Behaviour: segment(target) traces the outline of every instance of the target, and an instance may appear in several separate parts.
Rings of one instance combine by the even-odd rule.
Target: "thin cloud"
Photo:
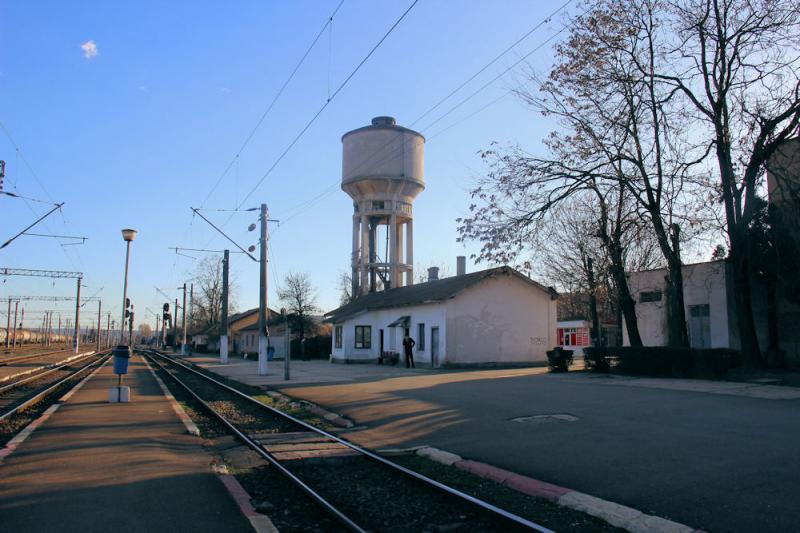
[[[94,40],[90,40],[79,46],[83,51],[84,58],[90,60],[98,55],[99,51],[96,44]]]

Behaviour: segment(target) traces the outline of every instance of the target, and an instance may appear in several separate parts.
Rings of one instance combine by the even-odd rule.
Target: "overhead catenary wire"
[[[347,85],[369,59],[416,5],[420,0],[414,0],[409,6],[349,74],[299,132],[273,163],[239,204],[237,207],[241,207],[261,185],[289,152],[303,136],[328,106]]]
[[[492,65],[568,6],[574,0],[568,0],[542,20],[536,24],[522,36],[474,73],[468,77],[454,89],[434,104],[413,121],[410,126],[414,126],[471,82]],[[508,73],[567,29],[566,25],[540,43],[487,82],[461,100],[429,124],[420,130],[422,134],[481,93]],[[398,140],[403,132],[399,132],[395,137],[389,139],[383,146],[376,150],[353,169],[353,173],[368,164],[379,165],[401,157],[403,152],[402,146],[391,149],[388,154],[383,150]],[[338,182],[320,193],[306,204],[298,204],[299,210],[284,218],[284,223],[288,223],[292,219],[302,214],[303,210],[334,193],[338,187]],[[510,94],[514,90],[509,90],[476,111],[437,132],[429,140],[440,135],[460,123],[477,114]]]
[[[304,53],[282,85],[243,142],[239,149],[199,206],[203,207],[236,162],[237,163],[241,154],[246,148],[289,84],[294,78],[296,74],[325,31],[333,22],[334,18],[342,6],[345,0],[341,0],[307,48]]]

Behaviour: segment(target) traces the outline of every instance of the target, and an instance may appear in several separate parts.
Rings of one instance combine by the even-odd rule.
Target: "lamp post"
[[[131,243],[137,235],[137,231],[133,229],[123,229],[122,234],[123,238],[126,243],[126,251],[125,268],[124,283],[122,305],[122,318],[120,332],[120,344],[124,344],[124,329],[127,307],[126,305],[127,299],[128,272],[130,249]]]

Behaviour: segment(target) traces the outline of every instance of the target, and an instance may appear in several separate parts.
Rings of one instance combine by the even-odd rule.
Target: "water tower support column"
[[[360,216],[354,213],[353,218],[352,250],[351,259],[351,273],[352,297],[355,298],[359,292],[359,268],[360,248],[359,244],[360,234]]]
[[[390,216],[389,231],[389,251],[390,255],[389,259],[390,265],[390,275],[391,289],[400,286],[397,266],[399,262],[398,258],[397,237],[397,217],[395,213]]]
[[[368,273],[369,251],[369,224],[367,215],[362,215],[361,220],[361,237],[360,260],[360,294],[365,294],[368,289]]]
[[[406,279],[406,285],[414,285],[413,258],[413,220],[408,220],[406,223],[407,240],[406,241],[406,262],[409,266]]]

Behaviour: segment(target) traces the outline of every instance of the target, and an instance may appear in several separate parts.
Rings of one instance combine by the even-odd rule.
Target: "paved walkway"
[[[210,370],[256,385],[266,385],[293,397],[310,400],[353,419],[357,426],[341,433],[352,441],[373,448],[400,448],[427,445],[531,477],[709,531],[794,531],[800,523],[800,507],[796,502],[800,489],[800,392],[799,388],[712,381],[606,377],[582,373],[550,374],[544,369],[453,371],[307,362],[293,362],[292,381],[283,381],[281,362],[271,364],[268,376],[256,376],[256,362],[233,359],[224,367],[206,358]]]
[[[210,471],[210,456],[201,449],[199,439],[188,434],[143,361],[139,356],[132,358],[130,372],[124,383],[131,387],[132,402],[128,404],[108,404],[108,389],[116,380],[109,363],[40,426],[0,466],[0,530],[18,533],[50,531],[101,532],[205,531],[248,531],[252,529],[217,476]]]

